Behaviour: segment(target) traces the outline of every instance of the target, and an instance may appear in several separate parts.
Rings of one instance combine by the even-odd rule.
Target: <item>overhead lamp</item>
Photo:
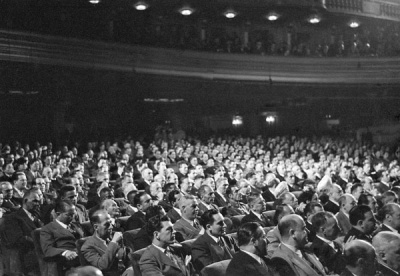
[[[97,4],[101,1],[99,0],[89,0],[90,3],[95,5],[96,4]]]
[[[313,24],[317,24],[321,21],[321,17],[319,15],[315,14],[311,16],[310,16],[308,20],[309,23]]]
[[[186,16],[190,16],[194,11],[192,8],[188,7],[185,7],[180,10],[179,11],[182,15]]]
[[[235,127],[237,127],[243,124],[243,117],[239,115],[235,115],[234,117],[233,115],[232,124]]]
[[[143,11],[147,9],[150,6],[146,3],[141,1],[142,2],[136,2],[138,3],[134,4],[134,8],[139,11]]]
[[[350,28],[358,28],[360,24],[357,20],[351,20],[348,24]]]
[[[266,122],[269,124],[273,124],[275,121],[276,120],[274,116],[271,115],[266,117]]]
[[[237,16],[237,12],[236,12],[233,10],[229,10],[225,12],[224,15],[226,18],[231,19],[235,18]]]
[[[270,21],[277,21],[275,20],[279,19],[280,15],[275,12],[271,12],[267,14],[266,18]]]

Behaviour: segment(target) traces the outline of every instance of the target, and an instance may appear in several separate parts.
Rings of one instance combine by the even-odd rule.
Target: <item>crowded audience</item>
[[[5,275],[44,275],[44,269],[55,275],[76,275],[82,271],[94,271],[103,275],[208,275],[212,269],[232,275],[354,275],[398,275],[400,271],[400,254],[398,248],[400,237],[400,207],[398,197],[400,188],[399,151],[371,143],[320,137],[307,138],[294,136],[245,138],[229,136],[209,138],[206,142],[191,138],[177,140],[158,136],[150,143],[128,140],[88,143],[85,147],[77,143],[56,148],[50,143],[46,145],[3,145],[1,154],[1,209],[0,229],[2,266]]]

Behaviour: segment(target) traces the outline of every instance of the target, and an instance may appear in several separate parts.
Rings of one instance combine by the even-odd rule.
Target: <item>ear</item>
[[[294,229],[290,229],[289,231],[289,235],[292,236],[294,235],[295,231]]]
[[[384,251],[380,251],[379,253],[378,251],[378,254],[382,260],[386,262],[387,258],[386,259],[386,255]]]
[[[364,267],[366,263],[364,259],[365,258],[359,258],[356,263],[357,263],[357,267]]]
[[[363,228],[364,224],[363,226],[363,220],[359,220],[357,223],[357,227],[358,226]]]

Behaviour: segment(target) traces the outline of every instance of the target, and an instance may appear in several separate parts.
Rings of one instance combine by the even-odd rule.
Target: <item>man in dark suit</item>
[[[224,177],[221,177],[217,179],[216,183],[216,187],[215,200],[214,199],[215,204],[219,207],[223,207],[228,205],[229,203],[229,201],[226,195],[226,191],[229,186],[228,179]]]
[[[313,216],[311,220],[313,229],[316,234],[313,240],[310,248],[319,259],[319,260],[328,271],[335,274],[339,274],[343,271],[344,267],[344,261],[342,257],[342,249],[340,245],[335,241],[339,234],[340,230],[338,226],[336,217],[332,213],[328,212],[318,212]]]
[[[226,225],[224,221],[224,217],[220,214],[218,210],[210,209],[205,212],[201,217],[202,225],[205,230],[204,234],[198,237],[192,246],[192,261],[197,272],[199,272],[206,266],[210,264],[224,260],[231,259],[234,253],[239,250],[234,240],[226,236]]]
[[[3,204],[1,206],[4,210],[5,208],[6,213],[10,213],[15,211],[21,208],[21,204],[20,206],[19,203],[13,199],[13,188],[10,182],[1,182],[1,187],[2,193],[4,196]]]
[[[246,215],[250,212],[247,205],[241,202],[243,195],[239,192],[239,188],[234,186],[232,186],[227,188],[226,194],[229,200],[230,204],[222,208],[221,213],[225,216],[232,217],[230,216],[242,215]]]
[[[168,199],[171,206],[171,209],[167,212],[167,216],[170,218],[172,223],[174,223],[181,218],[181,212],[179,208],[177,206],[176,202],[180,195],[180,191],[176,190],[175,190],[168,192]]]
[[[400,245],[400,237],[399,235],[389,231],[382,231],[375,235],[372,241],[372,245],[376,251],[378,261],[380,265],[378,270],[380,270],[383,274],[383,269],[386,269],[384,275],[391,275],[389,276],[399,275],[400,269],[400,263],[399,259],[400,255],[399,251]]]
[[[37,215],[40,211],[40,198],[37,192],[31,190],[24,193],[22,208],[8,216],[4,216],[4,232],[2,235],[4,239],[2,242],[4,242],[7,248],[17,249],[19,252],[19,256],[21,261],[22,267],[16,267],[22,271],[15,271],[13,272],[27,273],[30,271],[34,271],[39,272],[39,265],[34,250],[34,246],[31,234],[34,229],[39,228],[43,225]]]
[[[400,229],[400,206],[396,203],[389,203],[385,205],[378,211],[378,216],[382,222],[382,225],[380,231],[390,231],[398,234]]]
[[[262,194],[255,194],[257,195],[252,195],[248,197],[248,204],[250,208],[250,213],[244,217],[243,218],[241,222],[241,224],[243,224],[249,222],[255,222],[259,223],[262,227],[271,227],[275,225],[262,213],[266,210],[266,203],[264,199],[261,195]]]
[[[338,201],[339,199],[343,194],[342,188],[337,184],[332,184],[328,192],[329,198],[328,202],[324,205],[324,210],[330,212],[334,214],[338,213],[340,211],[340,207]]]
[[[282,218],[278,225],[278,227],[281,237],[281,243],[275,251],[271,259],[271,261],[277,269],[280,275],[316,276],[325,275],[325,271],[323,265],[320,263],[315,255],[304,250],[308,241],[306,227],[304,220],[299,215],[291,214]]]
[[[64,201],[61,201],[56,204],[55,210],[58,218],[46,225],[41,229],[40,238],[41,245],[45,260],[55,261],[67,268],[79,266],[80,264],[76,249],[76,240],[83,237],[83,230],[77,225],[71,223],[76,213],[76,209],[74,205]]]
[[[346,242],[351,236],[355,239],[359,239],[364,240],[370,243],[372,242],[372,237],[371,235],[375,229],[376,224],[376,220],[374,215],[369,207],[364,205],[360,205],[352,208],[349,213],[349,219],[352,227],[349,231],[345,237],[344,242]]]
[[[351,228],[351,224],[349,220],[349,213],[350,211],[357,203],[354,197],[350,194],[345,194],[339,198],[339,202],[340,210],[336,215],[336,217],[338,221],[339,226],[342,232],[342,235],[346,235]]]
[[[21,172],[15,172],[13,175],[13,187],[14,191],[13,196],[13,200],[22,206],[22,200],[24,193],[27,189],[27,179],[25,173]]]
[[[187,262],[187,256],[184,252],[183,247],[176,247],[171,245],[175,242],[175,232],[172,224],[167,216],[161,217],[158,215],[149,220],[148,229],[149,236],[152,233],[152,244],[145,251],[140,259],[139,264],[140,269],[143,276],[165,275],[166,276],[188,276],[192,275],[193,269],[189,262]]]
[[[182,242],[182,241],[197,238],[200,234],[204,233],[204,230],[200,224],[197,218],[199,208],[198,207],[198,201],[194,196],[190,195],[186,195],[181,197],[179,203],[180,211],[181,209],[182,218],[177,221],[174,225],[174,228],[177,232],[176,237],[177,241]]]
[[[341,187],[343,191],[347,191],[346,190],[349,180],[351,171],[351,167],[347,166],[345,166],[340,169],[340,170],[338,178],[336,182]]]
[[[233,257],[227,268],[226,275],[233,276],[241,276],[245,275],[252,276],[265,276],[274,275],[271,270],[267,265],[263,257],[266,255],[266,243],[264,239],[265,232],[258,223],[251,222],[241,225],[237,234],[239,247],[240,249]]]
[[[127,221],[125,230],[131,230],[140,228],[144,226],[146,222],[145,215],[146,215],[146,211],[149,207],[153,205],[153,202],[151,196],[145,192],[141,192],[137,194],[136,194],[134,198],[134,204],[135,206],[138,210],[138,212],[134,213]]]
[[[374,249],[371,244],[361,240],[354,240],[345,246],[344,251],[344,258],[346,262],[346,267],[340,276],[371,276],[376,275],[377,270],[376,259],[376,254]]]
[[[89,264],[101,270],[103,275],[112,276],[116,276],[120,275],[118,267],[118,261],[117,254],[121,249],[124,256],[124,249],[121,245],[122,237],[122,232],[112,232],[113,227],[110,215],[105,210],[99,210],[94,213],[91,218],[91,222],[95,231],[93,235],[86,240],[81,249],[83,256]]]

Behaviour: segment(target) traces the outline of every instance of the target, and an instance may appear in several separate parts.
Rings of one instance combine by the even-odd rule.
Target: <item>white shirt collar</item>
[[[152,244],[153,246],[162,252],[163,252],[164,254],[166,249],[164,248],[162,248],[158,246],[153,243]]]
[[[218,191],[216,191],[222,198],[226,200],[225,196]]]
[[[397,230],[390,226],[384,223],[385,226],[395,233],[399,233]]]
[[[214,236],[209,233],[206,233],[217,243],[220,241],[218,240],[222,238],[218,238]]]
[[[301,258],[303,258],[303,256],[301,252],[301,251],[290,245],[282,242],[281,243],[287,247],[297,255]]]
[[[255,212],[252,210],[250,211],[255,215],[261,220],[262,220],[261,214],[259,214]]]
[[[242,249],[240,249],[241,251],[247,254],[253,258],[258,262],[259,262],[261,265],[263,260],[258,256],[257,255]]]
[[[182,216],[182,220],[183,219],[189,223],[190,225],[194,227],[194,221],[191,221],[187,219]]]
[[[334,245],[333,241],[331,241],[327,239],[323,238],[325,237],[319,236],[318,236],[321,240],[325,242],[334,249],[336,250]]]
[[[34,221],[34,217],[29,211],[24,208],[22,208],[31,220]]]
[[[173,207],[175,210],[175,212],[176,210],[178,214],[182,216],[181,210],[179,208]]]
[[[55,221],[61,225],[64,229],[68,229],[68,225],[67,225],[63,223],[57,219]]]

